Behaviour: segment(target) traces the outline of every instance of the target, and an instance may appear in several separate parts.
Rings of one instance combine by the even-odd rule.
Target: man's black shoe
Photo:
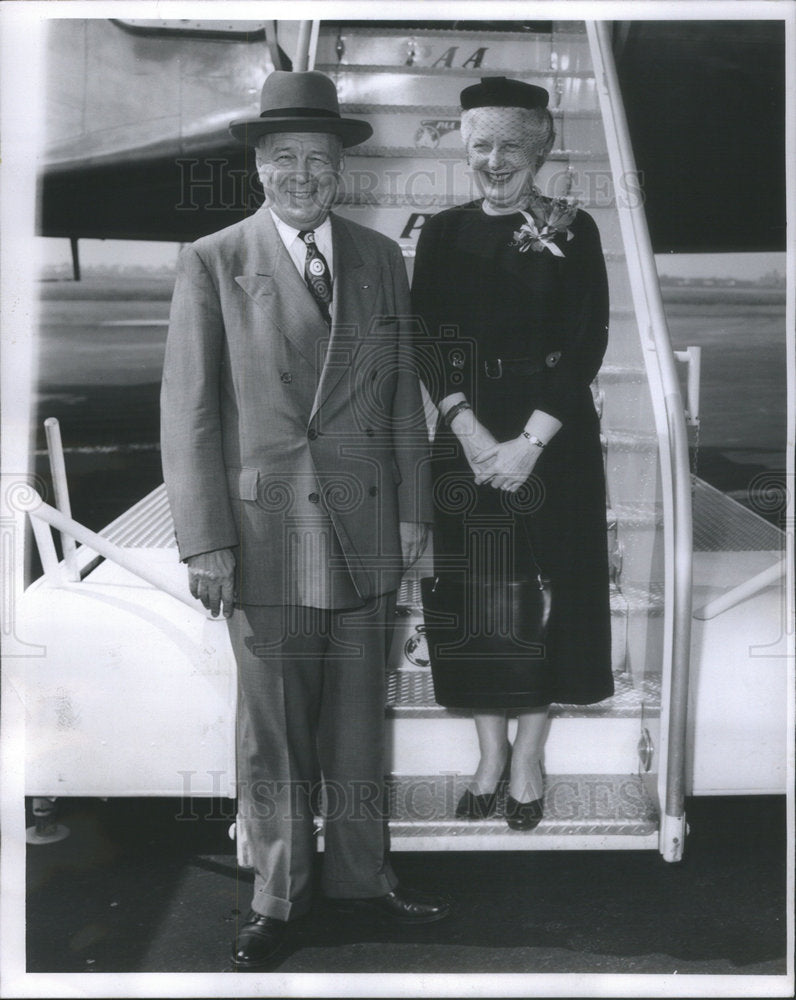
[[[330,898],[330,903],[339,911],[349,913],[362,913],[403,924],[421,924],[434,922],[446,918],[451,912],[450,903],[442,897],[433,896],[412,890],[399,887],[382,896],[363,898]]]
[[[232,962],[235,969],[241,971],[258,970],[266,968],[282,957],[282,951],[287,935],[287,922],[250,911],[248,918],[238,931],[236,938],[232,944]]]

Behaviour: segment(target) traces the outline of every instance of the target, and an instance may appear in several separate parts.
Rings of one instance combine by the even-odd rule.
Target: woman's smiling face
[[[528,123],[522,109],[508,108],[479,108],[471,112],[467,142],[468,160],[478,186],[489,207],[500,212],[509,212],[525,207],[532,187],[540,151],[534,139],[529,134]]]

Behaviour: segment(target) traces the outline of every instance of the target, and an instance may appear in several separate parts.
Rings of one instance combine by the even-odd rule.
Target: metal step
[[[341,70],[334,65],[316,63],[316,68],[335,79],[341,104],[382,104],[385,93],[394,94],[398,106],[437,105],[449,106],[457,104],[461,89],[485,75],[483,69],[459,69],[455,74],[445,67],[421,70],[401,70],[375,66],[345,67]],[[551,94],[552,109],[561,108],[568,112],[598,111],[599,105],[596,84],[591,71],[565,74],[559,74],[548,71],[522,71],[513,69],[511,75],[543,87]]]
[[[786,540],[785,532],[779,527],[764,519],[761,514],[749,509],[702,480],[695,478],[693,498],[694,550],[710,552],[729,551],[763,551],[780,552],[784,551]],[[749,499],[762,513],[783,509],[785,487],[774,478],[768,476],[759,478],[757,488],[753,481],[748,492]]]
[[[645,332],[640,330],[632,304],[632,299],[629,289],[626,266],[609,270],[609,292],[611,309],[608,344],[604,360],[605,365],[625,365],[630,360],[643,365],[643,358],[640,352],[640,344],[644,342]],[[616,245],[610,248],[604,245],[605,250],[619,249]]]
[[[630,430],[616,430],[612,428],[603,435],[609,446],[617,453],[651,452],[655,453],[658,448],[658,439],[654,431],[650,431],[634,429]]]
[[[388,778],[391,847],[398,850],[498,850],[655,849],[658,845],[658,814],[639,777],[632,774],[548,774],[545,779],[544,818],[533,831],[512,831],[504,821],[502,796],[495,817],[481,821],[459,820],[454,816],[456,804],[467,786],[468,777],[456,774],[417,775]]]
[[[660,502],[643,503],[621,502],[607,508],[607,519],[608,523],[616,522],[622,525],[626,530],[657,529],[663,524],[663,510]]]
[[[337,62],[316,62],[315,68],[330,76],[336,77],[339,85],[340,78],[346,75],[380,75],[392,77],[396,73],[407,80],[413,77],[451,81],[460,88],[471,81],[475,82],[485,75],[485,65],[447,65],[440,63],[436,65],[412,65],[373,63],[346,64]],[[514,78],[536,82],[545,87],[553,95],[556,107],[564,102],[557,99],[559,94],[577,93],[577,87],[567,86],[572,81],[587,81],[593,85],[594,75],[591,66],[572,69],[553,69],[540,65],[534,67],[525,62],[522,68],[507,66]],[[515,50],[515,59],[528,59],[521,46]]]
[[[551,711],[549,729],[545,743],[544,763],[550,773],[564,774],[579,773],[587,762],[591,772],[605,774],[622,773],[636,769],[639,763],[639,742],[642,732],[642,718],[649,719],[657,709],[646,712],[642,700],[635,715],[599,715],[596,711],[590,714],[575,706],[567,713]],[[397,775],[423,774],[432,771],[472,774],[477,767],[479,756],[475,726],[469,713],[441,710],[437,713],[411,714],[388,717],[387,769]],[[509,714],[509,733],[512,740],[516,722]]]
[[[550,33],[445,31],[440,29],[410,30],[330,26],[321,28],[314,66],[334,78],[344,108],[383,105],[383,94],[394,95],[396,105],[414,108],[443,108],[445,117],[458,110],[458,97],[462,87],[484,76],[502,72],[546,86],[551,95],[551,110],[582,113],[598,111],[598,102],[591,58],[586,33],[565,26]]]
[[[611,614],[638,613],[650,615],[662,612],[662,597],[657,587],[645,588],[634,586],[620,593],[616,585],[611,586]],[[414,569],[405,576],[401,583],[398,593],[396,614],[414,624],[422,624],[422,602],[420,577]],[[658,518],[660,513],[648,513],[643,505],[624,505],[616,509],[608,508],[606,512],[608,525],[616,515],[616,511],[626,512],[632,523],[637,521],[639,526],[648,525],[653,517]],[[620,596],[624,598],[623,602],[617,601]]]
[[[615,694],[610,698],[593,705],[551,705],[549,714],[551,718],[640,718],[643,704],[646,716],[660,714],[660,676],[646,678],[640,688],[635,684],[628,673],[615,675]],[[387,677],[387,715],[393,718],[449,718],[471,717],[467,710],[446,709],[436,703],[430,669],[416,667],[412,669],[389,670]]]
[[[373,137],[364,147],[354,147],[349,151],[352,156],[371,146],[409,148],[416,153],[421,150],[438,155],[452,151],[463,151],[460,129],[460,109],[457,102],[449,104],[389,105],[377,104],[341,104],[341,114],[367,120],[373,129]],[[556,148],[551,155],[577,150],[589,151],[595,159],[607,159],[604,133],[600,116],[596,111],[566,112],[560,108],[552,110],[555,125]]]
[[[642,365],[621,364],[609,362],[603,364],[599,371],[596,383],[599,387],[603,405],[602,419],[605,425],[617,431],[632,431],[641,426],[650,426],[654,420],[646,372]],[[618,311],[614,311],[611,318],[618,315]]]
[[[315,66],[329,73],[355,67],[415,69],[422,72],[436,67],[455,74],[481,70],[483,75],[505,71],[515,74],[518,66],[531,66],[559,73],[592,72],[592,64],[586,34],[573,30],[547,32],[487,31],[431,29],[405,29],[322,26],[319,34]]]
[[[100,531],[101,535],[117,545],[124,547],[151,548],[176,548],[173,523],[169,507],[165,484],[161,484]]]

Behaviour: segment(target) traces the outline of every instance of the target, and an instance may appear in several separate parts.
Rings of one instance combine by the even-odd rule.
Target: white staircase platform
[[[513,850],[658,849],[658,813],[647,795],[641,778],[632,774],[581,774],[545,775],[544,818],[533,831],[510,830],[503,817],[503,798],[499,798],[496,814],[489,819],[476,821],[455,819],[455,807],[467,784],[466,777],[454,774],[404,776],[388,780],[391,847],[395,850],[422,851],[446,849],[456,851]]]

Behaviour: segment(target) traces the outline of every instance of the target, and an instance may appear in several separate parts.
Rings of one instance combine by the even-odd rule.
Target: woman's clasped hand
[[[531,444],[525,435],[500,443],[492,434],[474,415],[472,410],[466,409],[454,417],[450,427],[457,436],[467,461],[474,475],[474,480],[477,485],[489,484],[495,488],[515,493],[532,473],[540,452],[539,448]]]
[[[532,473],[541,450],[522,435],[516,438],[494,445],[478,453],[471,464],[475,475],[476,484],[487,482],[495,488],[514,493],[525,483]]]

